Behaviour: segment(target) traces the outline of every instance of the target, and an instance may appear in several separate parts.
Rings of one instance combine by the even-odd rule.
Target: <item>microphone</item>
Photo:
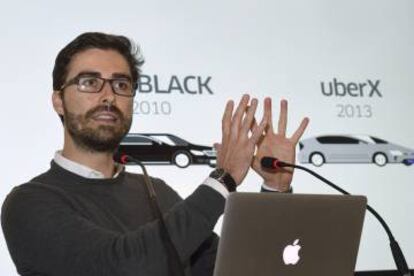
[[[377,219],[385,230],[388,236],[393,257],[394,261],[401,276],[411,276],[408,266],[402,251],[398,243],[395,239],[390,229],[383,218],[369,205],[367,203],[367,210]],[[261,166],[264,168],[273,170],[286,167],[290,167],[302,170],[307,172],[343,194],[350,195],[350,193],[341,188],[325,178],[313,171],[305,167],[298,165],[288,163],[281,161],[276,158],[270,157],[263,157],[261,160]]]
[[[117,151],[113,156],[114,161],[125,165],[129,163],[133,163],[139,165],[143,171],[144,181],[147,193],[150,200],[151,207],[155,217],[159,220],[161,228],[160,234],[166,248],[169,253],[169,259],[168,257],[169,266],[172,271],[172,275],[185,276],[185,271],[180,259],[178,252],[172,241],[172,240],[167,228],[158,202],[156,193],[153,185],[145,167],[142,162],[128,155],[121,153]]]
[[[261,160],[261,165],[263,168],[270,169],[278,169],[282,167],[287,164],[281,161],[276,158],[270,157],[263,157]]]
[[[113,160],[124,165],[129,164],[127,163],[132,163],[136,164],[140,166],[143,172],[144,178],[144,182],[148,193],[151,200],[155,200],[155,203],[158,207],[158,202],[156,198],[156,194],[146,169],[142,162],[128,155],[121,153],[117,151],[113,156]],[[156,214],[157,216],[157,212],[153,212]]]

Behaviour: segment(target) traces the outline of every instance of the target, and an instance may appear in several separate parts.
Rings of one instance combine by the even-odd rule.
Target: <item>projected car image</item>
[[[185,168],[191,165],[208,165],[211,167],[215,167],[216,161],[216,150],[212,147],[193,144],[181,138],[171,134],[163,133],[129,133],[121,142],[118,151],[122,153],[127,154],[139,160],[145,164],[154,165],[175,165],[181,168]]]
[[[317,167],[321,166],[325,163],[374,163],[379,166],[384,166],[388,163],[402,163],[406,165],[410,165],[414,163],[414,150],[409,148],[394,144],[386,141],[382,139],[367,135],[327,135],[325,136],[319,136],[306,139],[300,141],[299,146],[300,150],[299,155],[299,161],[302,163],[310,163]]]

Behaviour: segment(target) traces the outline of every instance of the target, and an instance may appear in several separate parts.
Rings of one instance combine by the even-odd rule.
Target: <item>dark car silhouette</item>
[[[212,147],[193,144],[181,138],[171,134],[163,133],[131,133],[126,135],[120,144],[118,151],[131,156],[139,160],[145,164],[156,165],[175,165],[181,168],[187,168],[190,164],[201,165],[208,165],[215,168],[216,158],[216,152]]]

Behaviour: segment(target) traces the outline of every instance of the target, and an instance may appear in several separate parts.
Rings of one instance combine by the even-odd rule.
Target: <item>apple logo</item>
[[[296,265],[300,259],[299,252],[301,248],[301,246],[297,243],[299,243],[299,239],[296,239],[293,243],[292,245],[288,245],[284,248],[283,255],[283,260],[286,266],[287,265]]]

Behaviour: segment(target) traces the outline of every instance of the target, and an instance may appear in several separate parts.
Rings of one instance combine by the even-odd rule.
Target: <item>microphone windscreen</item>
[[[277,159],[270,157],[263,157],[261,160],[261,165],[263,168],[274,169],[275,167],[274,163],[276,163],[274,162],[278,160]]]
[[[128,156],[125,154],[118,151],[116,151],[113,156],[113,160],[118,163],[125,164],[128,162]]]

